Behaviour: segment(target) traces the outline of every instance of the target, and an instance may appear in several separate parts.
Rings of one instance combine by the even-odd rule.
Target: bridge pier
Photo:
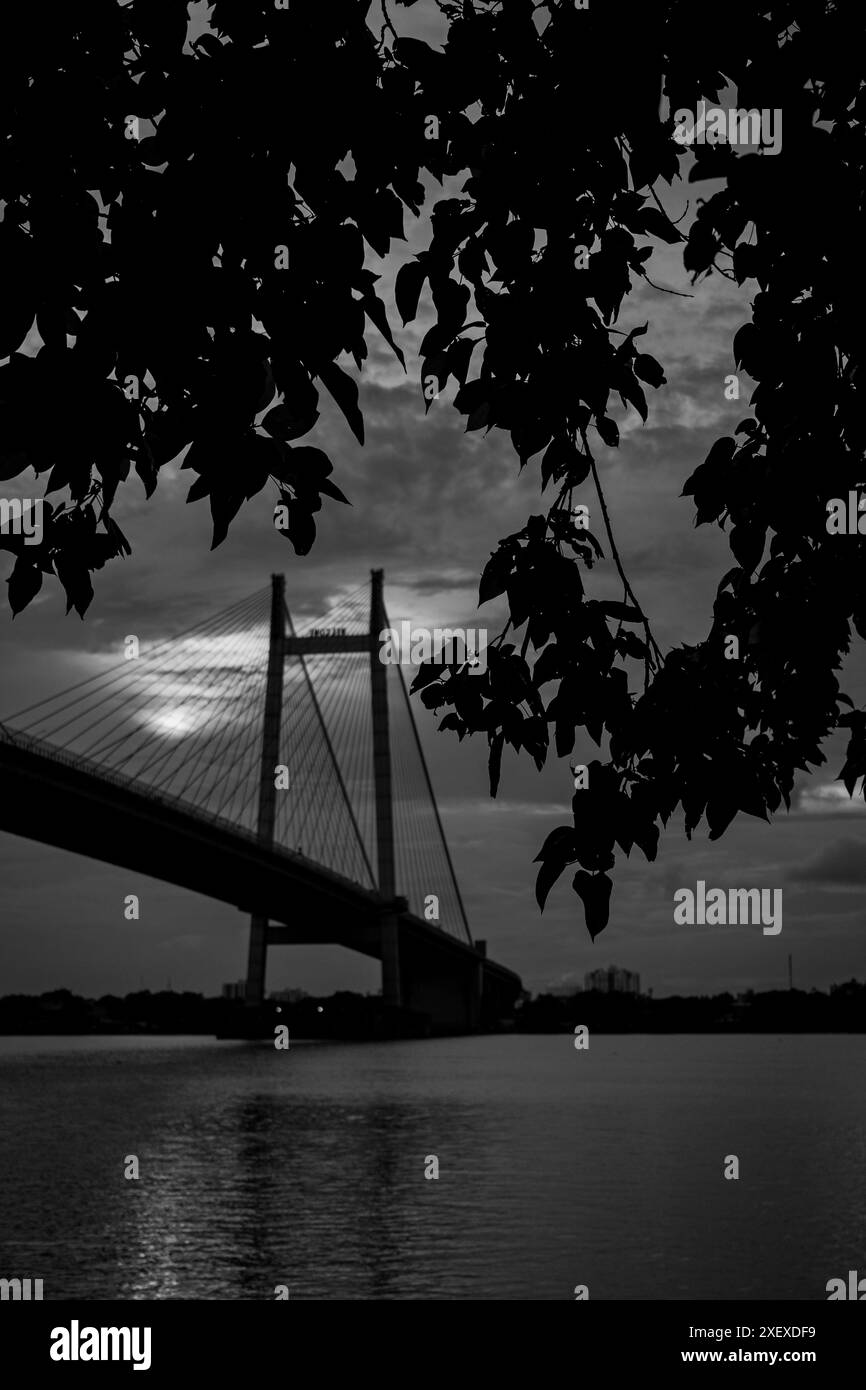
[[[253,914],[250,919],[250,925],[245,997],[246,1004],[257,1007],[264,1003],[268,939],[268,917]]]
[[[473,1033],[481,1029],[484,982],[484,953],[467,952],[449,957],[431,943],[424,945],[416,939],[411,947],[407,939],[401,962],[402,999],[405,1007],[428,1016],[435,1034]]]
[[[472,963],[455,974],[431,974],[427,971],[404,978],[404,1003],[407,1008],[429,1016],[434,1034],[463,1034],[477,1032],[481,1025],[481,999],[478,976],[479,967]]]
[[[400,962],[398,909],[394,909],[383,913],[380,922],[380,932],[382,975],[382,996],[384,1004],[394,1007],[403,1007],[403,993]]]

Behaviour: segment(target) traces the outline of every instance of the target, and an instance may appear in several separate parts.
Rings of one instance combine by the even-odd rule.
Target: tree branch
[[[590,466],[600,505],[607,535],[618,574],[623,585],[624,591],[640,615],[645,632],[648,650],[645,681],[648,685],[650,662],[649,654],[651,650],[660,666],[663,665],[664,658],[653,635],[647,618],[626,576],[616,544],[605,499],[598,474],[596,463],[590,452],[584,430],[580,431],[586,453],[590,460]]]

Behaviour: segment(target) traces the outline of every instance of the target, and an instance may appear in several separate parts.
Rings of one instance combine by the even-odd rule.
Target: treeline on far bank
[[[813,990],[748,991],[737,996],[726,993],[710,996],[672,996],[657,998],[641,995],[587,991],[566,997],[542,994],[524,1003],[518,1012],[516,1026],[520,1032],[538,1033],[571,1031],[581,1023],[598,1032],[633,1032],[690,1033],[731,1031],[754,1032],[866,1032],[866,984],[854,980],[830,987],[829,993]]]
[[[244,1003],[190,992],[140,991],[120,997],[108,995],[89,1000],[62,988],[37,996],[15,995],[0,997],[0,1035],[127,1034],[198,1034],[214,1036],[231,1029],[232,1020],[243,1014]],[[308,997],[294,1003],[270,999],[264,1009],[273,1015],[274,1024],[286,1023],[294,1037],[350,1037],[364,1031],[364,1021],[379,1000],[349,992],[340,992],[322,999]]]
[[[566,997],[544,994],[524,1000],[504,1026],[526,1033],[572,1032],[577,1025],[586,1025],[597,1032],[621,1033],[636,1032],[683,1033],[718,1032],[866,1032],[866,984],[852,980],[830,988],[829,992],[792,990],[659,998],[587,991]],[[188,992],[146,991],[89,1000],[62,989],[36,996],[14,995],[0,996],[0,1035],[125,1034],[222,1034],[243,1011],[243,1003]],[[264,1010],[273,1012],[273,1024],[285,1023],[294,1038],[359,1038],[377,1036],[376,1020],[382,1009],[380,997],[342,991],[326,997],[268,1001]]]

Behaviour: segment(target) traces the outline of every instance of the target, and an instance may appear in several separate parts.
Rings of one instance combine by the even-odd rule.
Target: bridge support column
[[[401,1008],[403,1001],[400,967],[398,918],[394,911],[383,914],[380,920],[381,953],[382,969],[382,997],[384,1004]]]
[[[264,1001],[265,981],[266,976],[268,920],[267,916],[251,915],[250,926],[245,998],[246,1003],[253,1006],[261,1005]]]
[[[479,1030],[481,1026],[483,1006],[484,984],[484,968],[483,961],[487,953],[487,945],[486,940],[476,940],[475,948],[479,958],[477,962],[473,967],[470,979],[470,993],[469,1022],[471,1030],[475,1032]]]

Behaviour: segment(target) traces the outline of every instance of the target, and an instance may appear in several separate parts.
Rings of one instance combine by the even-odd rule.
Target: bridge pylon
[[[276,768],[280,760],[280,729],[283,695],[286,627],[285,580],[282,575],[272,575],[269,649],[263,727],[257,828],[258,839],[268,846],[273,845],[276,815]],[[245,1001],[249,1006],[258,1007],[264,1002],[269,922],[267,917],[255,913],[251,916],[250,925]]]
[[[388,626],[383,594],[383,569],[371,570],[371,595],[369,640],[372,706],[372,717],[378,884],[379,890],[392,904],[396,896],[395,848],[394,843],[391,757],[388,709],[387,668],[380,658],[381,645],[380,634]],[[382,957],[382,997],[386,1004],[396,1006],[403,1005],[399,953],[399,928],[396,910],[382,912],[380,923]]]
[[[399,950],[399,912],[408,906],[396,893],[391,751],[388,706],[387,668],[380,658],[380,634],[388,625],[383,593],[384,571],[371,570],[371,597],[368,633],[352,637],[341,634],[333,639],[326,634],[296,638],[286,608],[284,575],[272,575],[270,634],[262,743],[257,833],[262,844],[273,845],[276,815],[275,771],[280,762],[280,738],[285,660],[294,656],[353,651],[369,654],[370,665],[377,860],[377,887],[384,900],[379,922],[382,973],[382,997],[385,1004],[397,1007],[403,1004]],[[272,932],[267,917],[251,914],[245,1001],[252,1008],[264,1003],[268,942]]]

